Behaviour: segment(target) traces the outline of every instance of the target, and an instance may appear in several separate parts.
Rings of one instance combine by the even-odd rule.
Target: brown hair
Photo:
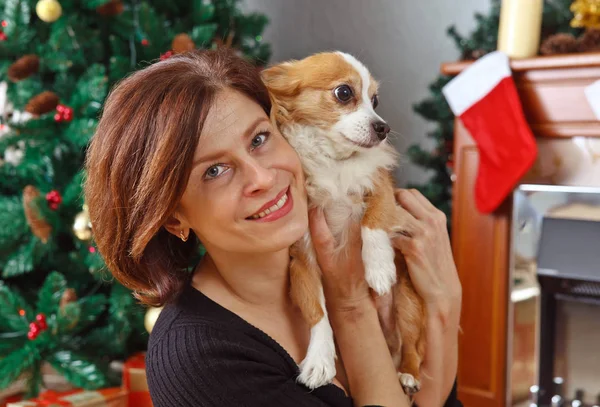
[[[159,306],[175,299],[189,278],[187,270],[193,257],[198,251],[198,241],[191,231],[189,240],[185,243],[162,227],[177,206],[186,188],[199,136],[216,94],[224,88],[231,88],[241,92],[259,104],[268,115],[271,106],[267,89],[261,80],[257,68],[246,60],[226,50],[199,50],[177,55],[139,70],[121,81],[110,93],[105,103],[102,116],[87,152],[85,194],[96,244],[109,270],[120,283],[133,290],[136,297],[145,304]]]

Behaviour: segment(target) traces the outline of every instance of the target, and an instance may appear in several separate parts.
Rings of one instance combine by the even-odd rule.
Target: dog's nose
[[[390,127],[387,123],[382,121],[377,121],[379,122],[374,122],[373,121],[372,126],[377,136],[380,140],[384,140],[387,136],[387,135],[390,131]]]

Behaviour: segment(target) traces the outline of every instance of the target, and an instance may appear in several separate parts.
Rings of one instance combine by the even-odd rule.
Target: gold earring
[[[180,237],[183,242],[186,242],[188,239],[189,238],[185,236],[183,232],[183,230],[181,230],[180,233]]]

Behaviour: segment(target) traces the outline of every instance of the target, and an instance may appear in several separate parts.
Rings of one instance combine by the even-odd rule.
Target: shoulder
[[[162,329],[155,334],[154,329],[149,341],[147,358],[151,365],[160,368],[166,364],[177,364],[181,367],[192,365],[202,368],[205,362],[210,362],[212,366],[225,362],[227,358],[242,361],[259,361],[266,362],[286,373],[294,373],[290,367],[288,362],[269,342],[258,336],[225,322],[218,322],[198,316],[190,316],[183,312],[165,308],[166,318],[162,321],[157,321],[155,328]]]
[[[286,374],[294,375],[296,367],[271,339],[246,323],[240,318],[212,302],[202,295],[194,299],[193,307],[184,301],[166,306],[161,313],[154,327],[148,343],[147,363],[155,368],[160,369],[168,364],[183,368],[187,365],[193,365],[195,369],[200,369],[210,362],[212,367],[235,360],[239,362],[259,362],[266,363]]]
[[[164,308],[151,334],[146,357],[146,368],[149,389],[155,406],[203,406],[254,405],[247,402],[254,397],[263,397],[271,391],[289,385],[294,385],[298,367],[291,363],[268,341],[230,321],[220,321],[203,312],[193,312],[182,305],[170,305]]]

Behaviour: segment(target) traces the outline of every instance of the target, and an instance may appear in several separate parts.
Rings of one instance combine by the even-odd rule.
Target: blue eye
[[[210,167],[206,170],[205,175],[204,175],[206,179],[212,179],[216,178],[221,175],[226,171],[227,171],[227,167],[221,164],[217,164]]]
[[[259,147],[263,144],[265,143],[269,136],[269,132],[263,132],[254,136],[251,142],[251,148],[254,149]]]

